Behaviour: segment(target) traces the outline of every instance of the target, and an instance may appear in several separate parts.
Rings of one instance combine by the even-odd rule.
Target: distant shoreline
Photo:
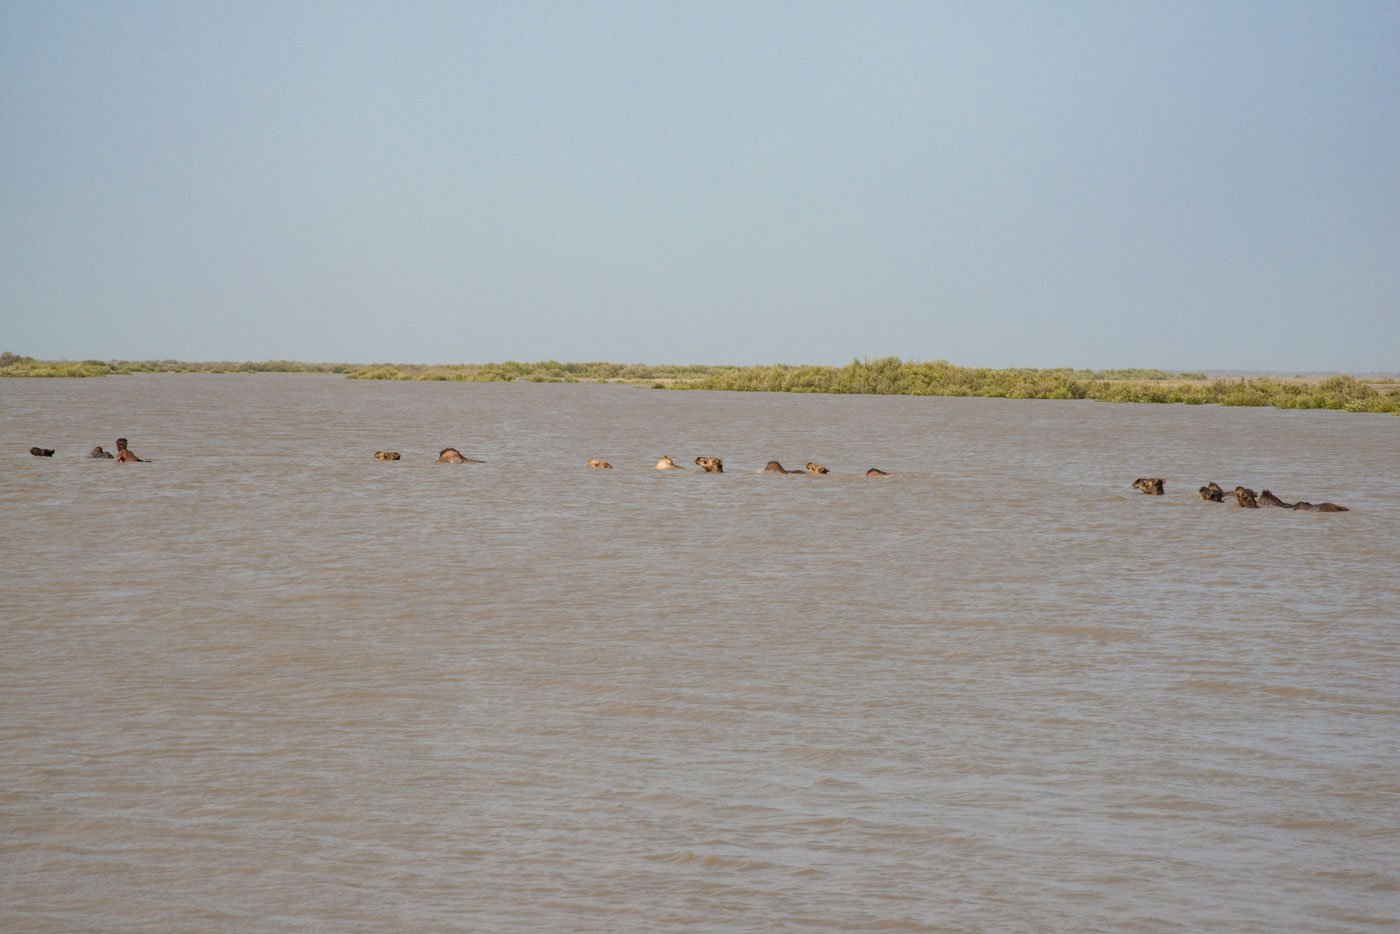
[[[761,365],[757,366],[650,365],[605,363],[517,362],[454,365],[309,363],[293,361],[237,362],[127,361],[43,361],[7,352],[0,354],[0,377],[84,378],[143,373],[335,373],[350,379],[485,382],[584,382],[629,384],[659,389],[993,397],[1027,399],[1084,399],[1121,402],[1213,404],[1400,414],[1400,376],[1301,375],[1293,376],[1215,376],[1202,372],[1172,372],[1149,369],[1083,370],[1064,368],[967,368],[943,361],[915,362],[893,357],[854,361],[844,366]]]

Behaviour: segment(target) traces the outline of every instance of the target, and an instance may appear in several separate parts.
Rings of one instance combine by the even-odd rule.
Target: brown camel
[[[484,463],[484,461],[464,457],[456,448],[449,447],[441,450],[439,457],[435,463],[450,463],[454,464],[467,463]]]
[[[1212,502],[1223,502],[1224,498],[1225,492],[1219,485],[1212,481],[1205,486],[1199,488],[1198,494],[1204,500]]]
[[[1284,502],[1266,489],[1259,494],[1259,501],[1266,504],[1291,509],[1309,511],[1338,512],[1351,511],[1346,507],[1328,502],[1315,505],[1305,501],[1299,501],[1291,504]]]
[[[780,462],[774,460],[770,460],[765,467],[760,472],[767,472],[785,474],[801,474],[805,471],[797,470],[788,470],[783,467]]]

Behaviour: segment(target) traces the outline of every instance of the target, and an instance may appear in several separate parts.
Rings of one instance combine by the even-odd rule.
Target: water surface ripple
[[[1329,412],[1008,400],[657,392],[617,386],[366,382],[318,376],[157,375],[85,380],[0,380],[3,622],[0,631],[0,929],[45,931],[318,929],[323,930],[1158,930],[1390,931],[1400,922],[1400,419]],[[1353,508],[1333,515],[1201,503],[1191,491],[1210,479]],[[653,471],[658,455],[724,457],[725,475]],[[121,434],[152,464],[116,465],[82,456]],[[768,459],[827,464],[829,477],[758,475]],[[487,464],[433,466],[447,444]],[[1166,477],[1165,497],[1131,491],[1136,476]],[[402,463],[375,462],[375,449],[402,451]],[[33,444],[59,449],[52,461],[24,453]],[[900,474],[866,481],[870,465]]]

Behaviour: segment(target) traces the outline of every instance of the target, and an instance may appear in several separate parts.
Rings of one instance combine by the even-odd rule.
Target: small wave
[[[1323,693],[1315,689],[1289,686],[1285,685],[1262,685],[1257,688],[1264,693],[1285,697],[1294,697],[1320,700],[1326,697]]]
[[[819,764],[831,764],[837,762],[843,758],[841,750],[829,748],[798,748],[784,750],[784,757],[798,761]]]
[[[709,869],[723,869],[737,871],[780,870],[787,868],[768,861],[742,857],[729,857],[716,854],[703,855],[689,850],[672,853],[647,855],[645,858],[653,862],[698,866]]]
[[[1119,627],[1097,626],[1049,626],[1037,628],[1031,631],[1049,634],[1090,639],[1101,641],[1135,641],[1145,638],[1143,633],[1129,629]]]
[[[665,712],[654,706],[637,704],[625,704],[601,708],[595,712],[597,716],[610,717],[635,717],[654,718],[665,716]]]

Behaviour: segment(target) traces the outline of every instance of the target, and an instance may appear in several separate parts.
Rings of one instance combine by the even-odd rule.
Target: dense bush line
[[[140,373],[235,373],[292,372],[335,373],[356,379],[426,380],[435,381],[504,382],[519,380],[549,382],[604,381],[646,382],[699,379],[735,371],[738,367],[620,364],[603,362],[571,363],[548,361],[533,363],[512,362],[462,365],[377,364],[321,364],[290,361],[242,362],[122,361],[43,361],[7,352],[0,355],[0,376],[33,377],[91,377]]]
[[[98,360],[70,361],[40,361],[30,357],[6,352],[0,354],[0,376],[25,377],[92,377],[140,373],[216,373],[309,372],[346,373],[358,367],[345,364],[311,364],[292,361],[236,362],[185,362],[173,360],[148,361]]]
[[[1207,379],[1200,373],[1171,374],[1158,371],[1092,371],[1061,369],[995,369],[958,367],[944,361],[918,363],[892,358],[857,360],[843,367],[783,366],[753,367],[688,383],[677,388],[753,391],[849,393],[992,397],[1032,399],[1089,399],[1105,401],[1320,408],[1400,414],[1400,392],[1386,391],[1352,376],[1334,376],[1319,380],[1288,380],[1275,378]]]
[[[356,369],[347,374],[349,378],[366,379],[424,380],[482,382],[524,381],[551,382],[607,381],[647,382],[703,379],[738,371],[740,367],[621,364],[603,362],[569,363],[550,361],[527,363],[508,361],[503,363],[440,366],[378,364]]]
[[[1157,370],[994,369],[958,367],[945,361],[918,363],[893,357],[854,361],[844,366],[698,366],[508,361],[481,365],[308,364],[291,361],[192,363],[176,361],[40,361],[10,353],[0,354],[0,376],[81,377],[164,372],[199,373],[317,372],[342,374],[351,379],[421,380],[487,382],[518,381],[554,382],[617,381],[645,384],[658,388],[753,391],[998,397],[1028,399],[1089,399],[1102,401],[1319,408],[1400,414],[1400,387],[1394,382],[1364,381],[1351,376],[1334,376],[1319,380],[1258,377],[1207,379],[1203,373],[1173,373]]]

